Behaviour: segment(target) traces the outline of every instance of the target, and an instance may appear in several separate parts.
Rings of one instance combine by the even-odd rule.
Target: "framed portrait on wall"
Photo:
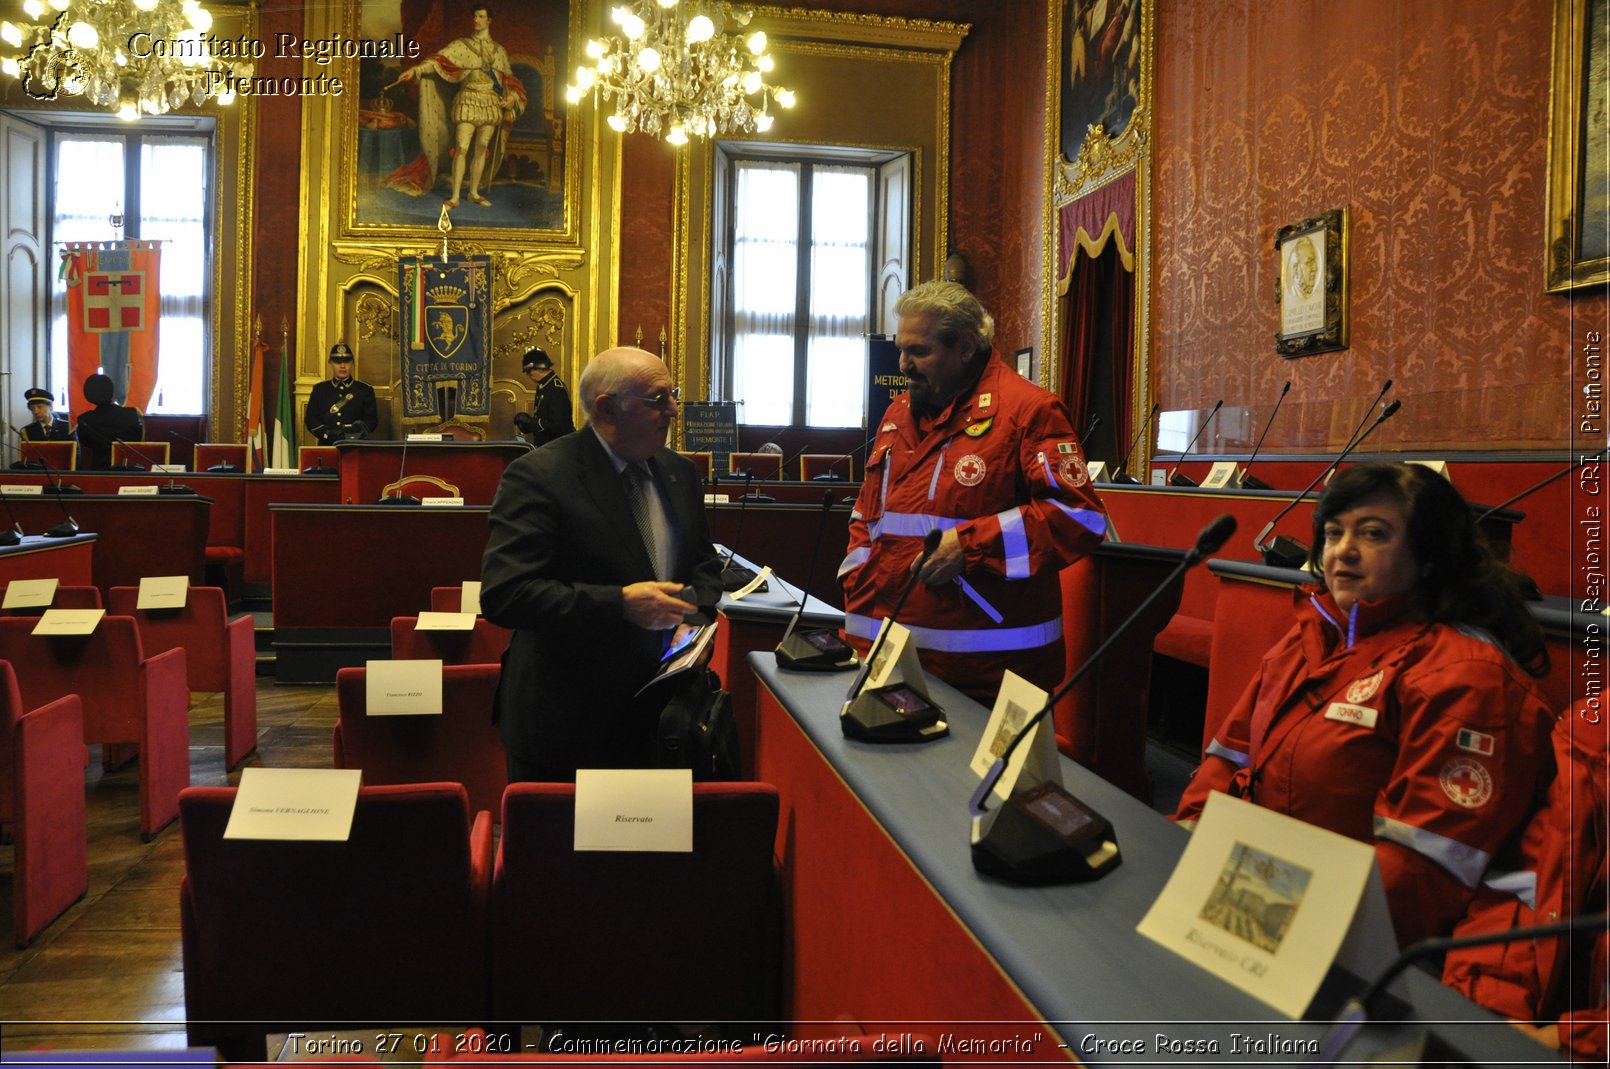
[[[358,58],[356,91],[342,111],[346,148],[341,161],[342,178],[350,194],[346,230],[353,235],[419,229],[435,234],[444,209],[454,230],[494,239],[518,231],[550,231],[558,238],[572,229],[576,193],[570,165],[577,149],[566,113],[562,87],[578,0],[531,0],[527,3],[484,6],[471,0],[349,0],[348,23],[357,39],[417,42],[417,58]]]
[[[1610,281],[1610,126],[1604,119],[1610,108],[1610,0],[1555,0],[1553,58],[1550,96],[1552,104],[1548,150],[1548,217],[1546,239],[1545,290],[1556,293]]]
[[[1344,206],[1281,228],[1276,235],[1277,266],[1276,299],[1280,316],[1275,347],[1282,356],[1293,357],[1348,348],[1349,325],[1348,304],[1348,209]]]
[[[1109,138],[1115,139],[1124,133],[1140,101],[1142,54],[1141,33],[1143,0],[1063,0],[1063,41],[1061,61],[1060,138],[1062,156],[1069,161],[1077,159],[1090,126],[1099,124]]]

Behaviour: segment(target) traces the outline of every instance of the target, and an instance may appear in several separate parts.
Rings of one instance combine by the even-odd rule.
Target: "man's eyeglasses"
[[[654,409],[662,411],[669,407],[672,403],[681,403],[682,391],[679,387],[668,390],[662,390],[655,394],[647,396],[634,395],[637,400]]]

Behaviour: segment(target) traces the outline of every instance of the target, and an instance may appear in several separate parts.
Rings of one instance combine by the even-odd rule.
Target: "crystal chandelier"
[[[130,121],[142,114],[162,114],[187,102],[200,104],[211,96],[226,104],[234,100],[233,84],[250,75],[250,67],[219,59],[209,33],[213,16],[196,0],[24,0],[23,9],[36,24],[22,29],[10,22],[0,23],[0,72],[20,80],[26,95],[44,101],[77,95]]]
[[[774,68],[763,31],[741,36],[753,12],[736,10],[720,0],[641,0],[611,9],[611,20],[619,27],[618,36],[586,42],[588,63],[577,67],[574,83],[567,88],[566,100],[577,105],[591,92],[614,104],[606,123],[620,133],[637,130],[681,146],[692,136],[768,131],[773,123],[769,103],[785,108],[794,106],[794,93],[784,88],[765,85],[764,76]]]

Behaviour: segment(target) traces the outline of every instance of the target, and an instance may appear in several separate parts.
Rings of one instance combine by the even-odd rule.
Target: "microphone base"
[[[387,506],[418,506],[422,504],[420,499],[411,495],[392,495],[378,499],[376,504]]]
[[[772,496],[756,492],[743,495],[739,498],[741,502],[765,503],[765,504],[776,503],[776,498]]]
[[[1197,487],[1199,484],[1189,477],[1182,474],[1177,473],[1169,478],[1169,484],[1176,487]]]
[[[971,845],[972,864],[978,872],[1020,885],[1046,885],[1085,882],[1105,876],[1121,863],[1121,854],[1109,821],[1079,801],[1058,784],[1044,783],[1016,795],[995,809],[974,818]]]
[[[182,485],[160,486],[158,490],[159,495],[167,496],[170,495],[188,495],[192,496],[196,495],[196,491],[192,488]]]
[[[49,528],[43,532],[43,537],[50,538],[68,538],[77,536],[80,532],[79,526],[74,522],[65,522]]]
[[[125,473],[148,473],[149,469],[137,463],[126,461],[112,465],[106,470],[114,472]]]
[[[757,573],[753,570],[743,566],[734,564],[729,564],[724,567],[720,577],[723,590],[727,592],[737,591],[756,578]],[[766,592],[769,587],[769,581],[756,588],[757,592]]]
[[[19,545],[22,540],[22,535],[16,530],[12,528],[7,528],[0,531],[0,547],[10,547]]]
[[[1243,473],[1239,481],[1239,488],[1251,490],[1271,490],[1275,488],[1257,477]]]
[[[916,743],[933,741],[950,735],[948,724],[940,718],[942,710],[932,704],[923,712],[904,714],[878,698],[879,693],[892,687],[862,691],[841,713],[841,729],[845,737],[874,743]]]
[[[1133,476],[1126,472],[1121,471],[1114,474],[1110,480],[1111,483],[1122,485],[1140,485],[1140,481]]]
[[[837,672],[855,669],[860,663],[855,651],[840,639],[836,632],[828,629],[792,633],[775,648],[776,665],[780,668],[794,671]]]
[[[1300,570],[1309,558],[1309,548],[1288,535],[1278,535],[1260,552],[1264,563],[1269,566]]]
[[[314,465],[306,468],[302,469],[302,474],[309,475],[338,475],[338,470],[321,465]]]
[[[219,464],[208,467],[206,471],[210,473],[227,474],[239,474],[243,473],[243,469],[237,465],[229,464]]]
[[[84,491],[75,484],[55,483],[45,485],[44,491],[58,494],[82,494]]]

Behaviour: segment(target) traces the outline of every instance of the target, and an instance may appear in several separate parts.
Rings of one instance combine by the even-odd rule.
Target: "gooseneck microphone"
[[[1291,380],[1287,380],[1263,429],[1246,464],[1242,469],[1238,481],[1239,487],[1243,489],[1266,490],[1273,489],[1269,484],[1249,474],[1253,463],[1256,459],[1263,443],[1284,400],[1292,385]]]
[[[1308,556],[1309,548],[1296,539],[1285,535],[1277,536],[1271,541],[1266,541],[1277,524],[1377,428],[1398,412],[1403,402],[1393,399],[1361,434],[1357,434],[1323,470],[1259,532],[1253,543],[1267,565],[1292,569],[1300,568]]]
[[[6,514],[11,523],[11,527],[0,531],[0,547],[7,547],[19,545],[24,535],[23,530],[11,507],[8,495],[0,487],[0,504],[4,505]]]
[[[168,485],[158,487],[158,493],[166,495],[194,495],[195,491],[188,486],[176,485],[174,474],[169,472]],[[148,465],[144,471],[153,472],[156,464],[154,460],[125,440],[114,437],[113,441]],[[114,465],[112,470],[131,471],[142,471],[137,465],[130,465],[126,462],[122,465]]]
[[[1206,525],[1175,567],[1078,668],[1069,679],[1054,690],[1040,710],[1023,724],[985,775],[968,803],[973,820],[971,843],[974,869],[1018,883],[1041,884],[1086,880],[1105,874],[1122,861],[1109,823],[1056,783],[1042,783],[1031,792],[1033,798],[1015,798],[991,813],[987,802],[1020,744],[1166,590],[1205,557],[1217,551],[1237,529],[1235,517],[1223,513]]]
[[[1172,486],[1188,486],[1193,487],[1198,485],[1194,480],[1178,473],[1179,464],[1183,462],[1185,457],[1200,438],[1219,411],[1223,403],[1222,397],[1213,407],[1209,415],[1203,422],[1186,446],[1181,452],[1168,476],[1167,481]]]
[[[800,589],[800,605],[787,626],[783,637],[774,651],[777,665],[781,668],[800,671],[839,671],[853,669],[857,663],[855,652],[839,635],[836,629],[826,628],[797,631],[805,611],[810,587],[821,551],[835,492],[830,489],[824,492],[815,549],[811,556],[804,585]]]
[[[1364,414],[1357,425],[1344,450],[1352,448],[1357,443],[1361,431],[1370,418],[1370,413],[1375,411],[1376,407],[1393,386],[1393,380],[1389,377],[1383,383],[1376,397],[1366,409]]]
[[[872,742],[908,742],[931,741],[949,734],[948,726],[941,718],[942,710],[904,683],[867,690],[866,685],[876,667],[894,624],[925,566],[942,541],[943,532],[936,528],[926,534],[921,553],[912,567],[900,594],[849,689],[839,719],[844,736]]]
[[[1145,421],[1116,467],[1113,473],[1112,482],[1118,484],[1135,485],[1141,481],[1127,473],[1127,464],[1137,445],[1158,414],[1161,405],[1154,403]]]
[[[395,493],[381,496],[376,504],[398,506],[421,506],[421,500],[417,497],[402,493],[402,486],[406,468],[406,459],[408,448],[408,439],[405,434],[403,441]]]
[[[1093,413],[1090,419],[1086,429],[1080,439],[1081,450],[1084,451],[1090,438],[1100,426],[1102,422],[1100,415]]]
[[[1580,465],[1604,459],[1610,452],[1610,446],[1589,454],[1584,454],[1578,459],[1574,459],[1565,467],[1499,504],[1489,507],[1475,517],[1475,521],[1478,525],[1498,511],[1506,509],[1570,473]]]
[[[748,487],[752,480],[752,472],[745,470],[743,474],[745,493],[739,497],[739,514],[735,527],[733,539],[722,568],[721,577],[723,589],[729,592],[740,589],[754,579],[757,573],[751,569],[736,563],[734,559],[740,544],[743,532],[745,515],[750,498]],[[715,478],[713,470],[711,478]]]

